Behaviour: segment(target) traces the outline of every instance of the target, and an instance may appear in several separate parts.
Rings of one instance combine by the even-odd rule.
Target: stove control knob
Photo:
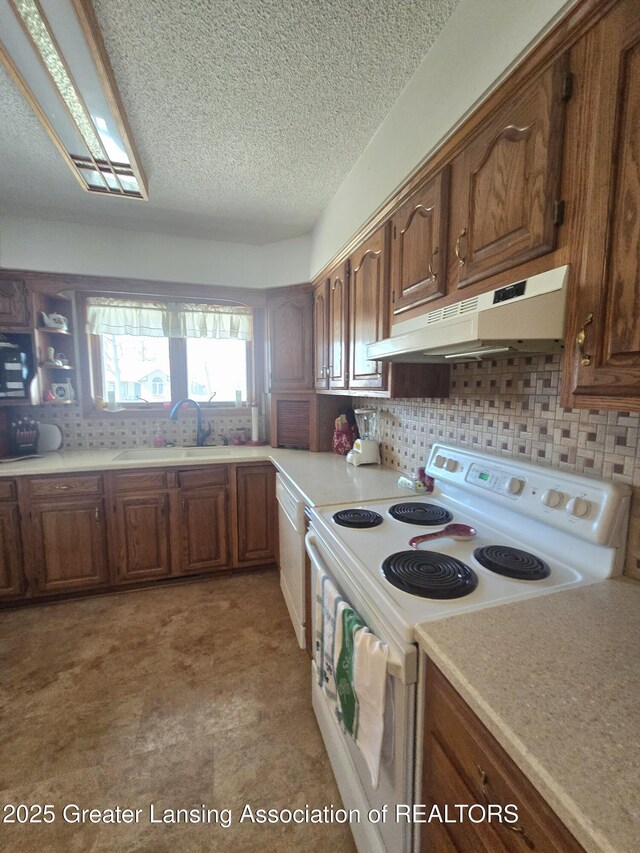
[[[557,508],[563,503],[564,499],[563,493],[554,489],[548,489],[542,496],[541,500],[544,505],[551,508]]]
[[[570,515],[577,518],[583,518],[587,516],[591,508],[590,502],[580,497],[574,497],[568,501],[566,508],[566,512]]]
[[[445,469],[450,472],[455,472],[458,468],[458,461],[452,458],[448,458],[445,463]]]
[[[435,467],[439,468],[443,468],[446,460],[444,456],[440,455],[437,455],[434,461],[434,463]]]
[[[524,482],[521,478],[512,477],[506,482],[507,490],[510,494],[517,495],[521,493],[524,486]]]

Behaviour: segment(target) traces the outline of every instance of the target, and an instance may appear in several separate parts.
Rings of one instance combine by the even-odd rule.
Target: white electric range
[[[599,582],[622,572],[631,492],[630,487],[551,468],[437,443],[432,449],[425,472],[435,481],[432,493],[352,505],[327,506],[311,510],[306,546],[312,565],[312,585],[319,572],[327,574],[372,631],[389,646],[389,688],[387,700],[393,707],[387,741],[396,745],[383,760],[379,788],[373,791],[357,748],[332,717],[314,673],[313,703],[346,808],[379,808],[385,803],[413,803],[416,698],[419,678],[414,628],[419,623],[528,597],[546,595],[575,585]],[[411,826],[398,824],[366,824],[352,827],[358,848],[364,851],[412,851],[414,842]],[[467,525],[476,533],[462,542],[445,536],[410,547],[412,537],[443,531],[449,523]]]

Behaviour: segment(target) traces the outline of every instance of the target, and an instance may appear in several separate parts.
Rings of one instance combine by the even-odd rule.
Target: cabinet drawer
[[[79,494],[94,495],[103,493],[102,475],[90,474],[85,476],[41,478],[34,478],[30,480],[30,488],[32,497],[37,498],[43,497],[65,496]]]
[[[2,479],[0,482],[0,500],[15,500],[16,496],[16,487],[15,480],[6,480]]]
[[[212,465],[205,468],[184,470],[180,471],[178,475],[179,484],[180,488],[196,488],[212,486],[226,485],[228,481],[228,470],[226,465]]]
[[[132,472],[113,474],[113,481],[115,492],[143,492],[151,490],[163,490],[167,488],[167,472],[163,470],[145,470]]]

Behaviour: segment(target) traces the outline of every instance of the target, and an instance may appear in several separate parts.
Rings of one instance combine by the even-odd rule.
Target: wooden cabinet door
[[[388,365],[378,361],[370,361],[367,357],[367,345],[388,336],[389,279],[388,274],[388,225],[385,224],[357,249],[351,257],[349,295],[350,325],[350,366],[349,389],[385,390],[387,386]]]
[[[422,784],[419,800],[429,808],[435,804],[440,807],[479,803],[512,804],[517,806],[518,822],[511,824],[495,821],[474,823],[464,820],[446,826],[448,841],[443,843],[441,837],[442,826],[424,824],[420,831],[422,853],[443,849],[492,853],[522,853],[528,849],[548,853],[584,853],[583,849],[533,786],[435,665],[428,659],[426,668]]]
[[[329,310],[328,333],[329,371],[329,389],[334,390],[346,390],[348,386],[348,354],[349,350],[348,297],[349,262],[345,261],[332,270],[329,277]]]
[[[13,504],[0,505],[0,600],[18,597],[24,592],[22,550],[21,543],[19,514],[17,505]]]
[[[181,547],[181,555],[180,574],[198,573],[217,568],[226,568],[229,564],[227,493],[227,487],[217,487],[198,490],[181,492],[181,521],[180,525]]]
[[[313,334],[313,323],[312,316],[313,308],[312,295],[309,289],[268,295],[268,331],[270,374],[270,390],[275,391],[313,390],[313,352],[312,348]]]
[[[271,464],[261,464],[237,467],[237,524],[236,561],[237,565],[267,563],[275,562],[277,555],[277,513],[275,493],[275,470]]]
[[[453,204],[462,206],[461,231],[450,236],[455,242],[458,261],[458,286],[462,287],[552,251],[556,244],[557,203],[559,196],[568,57],[565,53],[527,88],[512,98],[489,119],[460,155],[463,174],[461,197],[452,198]]]
[[[27,569],[34,596],[83,590],[108,585],[109,577],[104,502],[102,498],[70,499],[33,504],[30,513],[29,537],[25,541],[25,550],[28,550]]]
[[[0,328],[27,328],[29,320],[26,285],[24,281],[17,279],[0,277]]]
[[[443,295],[446,289],[446,261],[448,206],[449,168],[446,167],[415,193],[399,209],[392,217],[391,264],[391,284],[393,313],[397,314]]]
[[[117,496],[114,501],[116,525],[115,556],[118,582],[130,582],[168,576],[170,571],[168,494],[164,493],[155,493],[133,495]]]
[[[583,249],[579,265],[573,278],[575,294],[569,307],[564,384],[575,396],[562,404],[593,408],[640,409],[640,18],[637,1],[627,0],[617,4],[603,20],[589,32],[579,47],[587,73],[577,138],[586,133],[593,146],[584,180],[587,191],[578,239]]]
[[[329,280],[327,279],[314,287],[314,304],[313,308],[314,328],[314,387],[319,390],[327,390],[329,381],[329,370],[328,365],[329,353],[328,330],[329,308],[328,302]]]

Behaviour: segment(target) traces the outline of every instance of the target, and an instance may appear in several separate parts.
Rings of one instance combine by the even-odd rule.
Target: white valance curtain
[[[251,341],[253,328],[251,308],[235,305],[148,302],[105,297],[89,297],[87,301],[87,331],[91,334],[107,334],[155,337],[233,339]]]

